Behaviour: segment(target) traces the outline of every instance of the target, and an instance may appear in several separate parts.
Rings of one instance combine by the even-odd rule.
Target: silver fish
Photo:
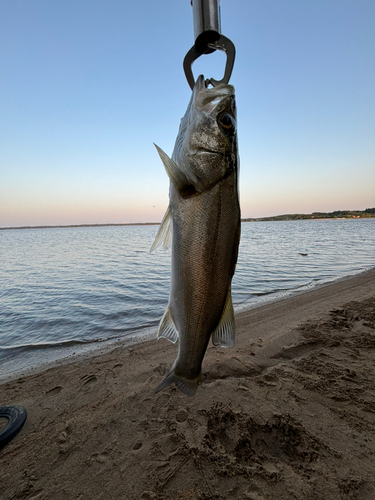
[[[214,345],[229,347],[234,345],[235,325],[231,293],[231,282],[236,266],[240,233],[240,210],[238,198],[238,172],[239,164],[237,142],[235,97],[233,86],[224,84],[208,89],[202,74],[197,80],[185,115],[181,121],[179,131],[171,160],[157,145],[156,147],[170,179],[170,203],[160,227],[151,251],[161,244],[167,247],[172,240],[171,285],[169,303],[158,329],[158,338],[164,337],[174,343],[179,339],[178,355],[169,373],[154,392],[158,392],[173,383],[188,396],[194,396],[200,378],[202,362],[211,336]]]

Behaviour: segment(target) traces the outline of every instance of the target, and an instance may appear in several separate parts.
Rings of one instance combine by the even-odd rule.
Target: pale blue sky
[[[191,95],[182,68],[183,58],[194,42],[190,0],[2,0],[0,9],[0,226],[160,221],[168,203],[168,179],[154,147],[153,141],[171,155],[179,124]],[[239,143],[241,163],[240,183],[242,217],[255,217],[295,212],[306,213],[339,209],[364,209],[375,205],[375,2],[371,0],[221,0],[222,30],[236,45],[237,57],[231,81],[237,92]],[[198,59],[193,73],[221,79],[225,60],[222,52]]]

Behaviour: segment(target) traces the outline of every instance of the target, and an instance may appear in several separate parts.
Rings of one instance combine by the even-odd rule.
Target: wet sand
[[[25,376],[0,385],[0,405],[20,404],[27,408],[28,419],[20,434],[0,452],[0,499],[9,499],[110,499],[204,500],[213,499],[309,499],[313,500],[348,499],[374,500],[375,496],[375,269],[347,280],[238,314],[236,347],[229,349],[209,347],[204,361],[202,382],[195,397],[189,399],[173,387],[154,396],[153,392],[176,358],[177,347],[164,340],[147,342],[130,347],[116,347],[112,351],[68,364],[59,364],[41,373]]]

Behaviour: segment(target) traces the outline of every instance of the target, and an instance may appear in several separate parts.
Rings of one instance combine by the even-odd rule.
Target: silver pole
[[[220,0],[192,0],[193,14],[194,31],[194,35],[195,41],[201,35],[207,32],[214,32],[217,34],[221,34],[220,7]]]

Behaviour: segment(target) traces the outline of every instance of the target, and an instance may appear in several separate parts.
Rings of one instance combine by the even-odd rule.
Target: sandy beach
[[[188,398],[173,386],[154,396],[154,390],[174,361],[178,347],[165,340],[144,342],[131,347],[118,346],[109,352],[66,364],[58,364],[43,372],[18,378],[0,385],[0,406],[20,404],[28,410],[28,420],[18,436],[0,452],[0,499],[58,500],[135,499],[175,500],[244,499],[262,500],[303,499],[315,500],[346,499],[374,500],[375,496],[375,269],[352,278],[238,314],[236,347],[227,350],[210,346],[204,359],[202,381],[194,398]]]

